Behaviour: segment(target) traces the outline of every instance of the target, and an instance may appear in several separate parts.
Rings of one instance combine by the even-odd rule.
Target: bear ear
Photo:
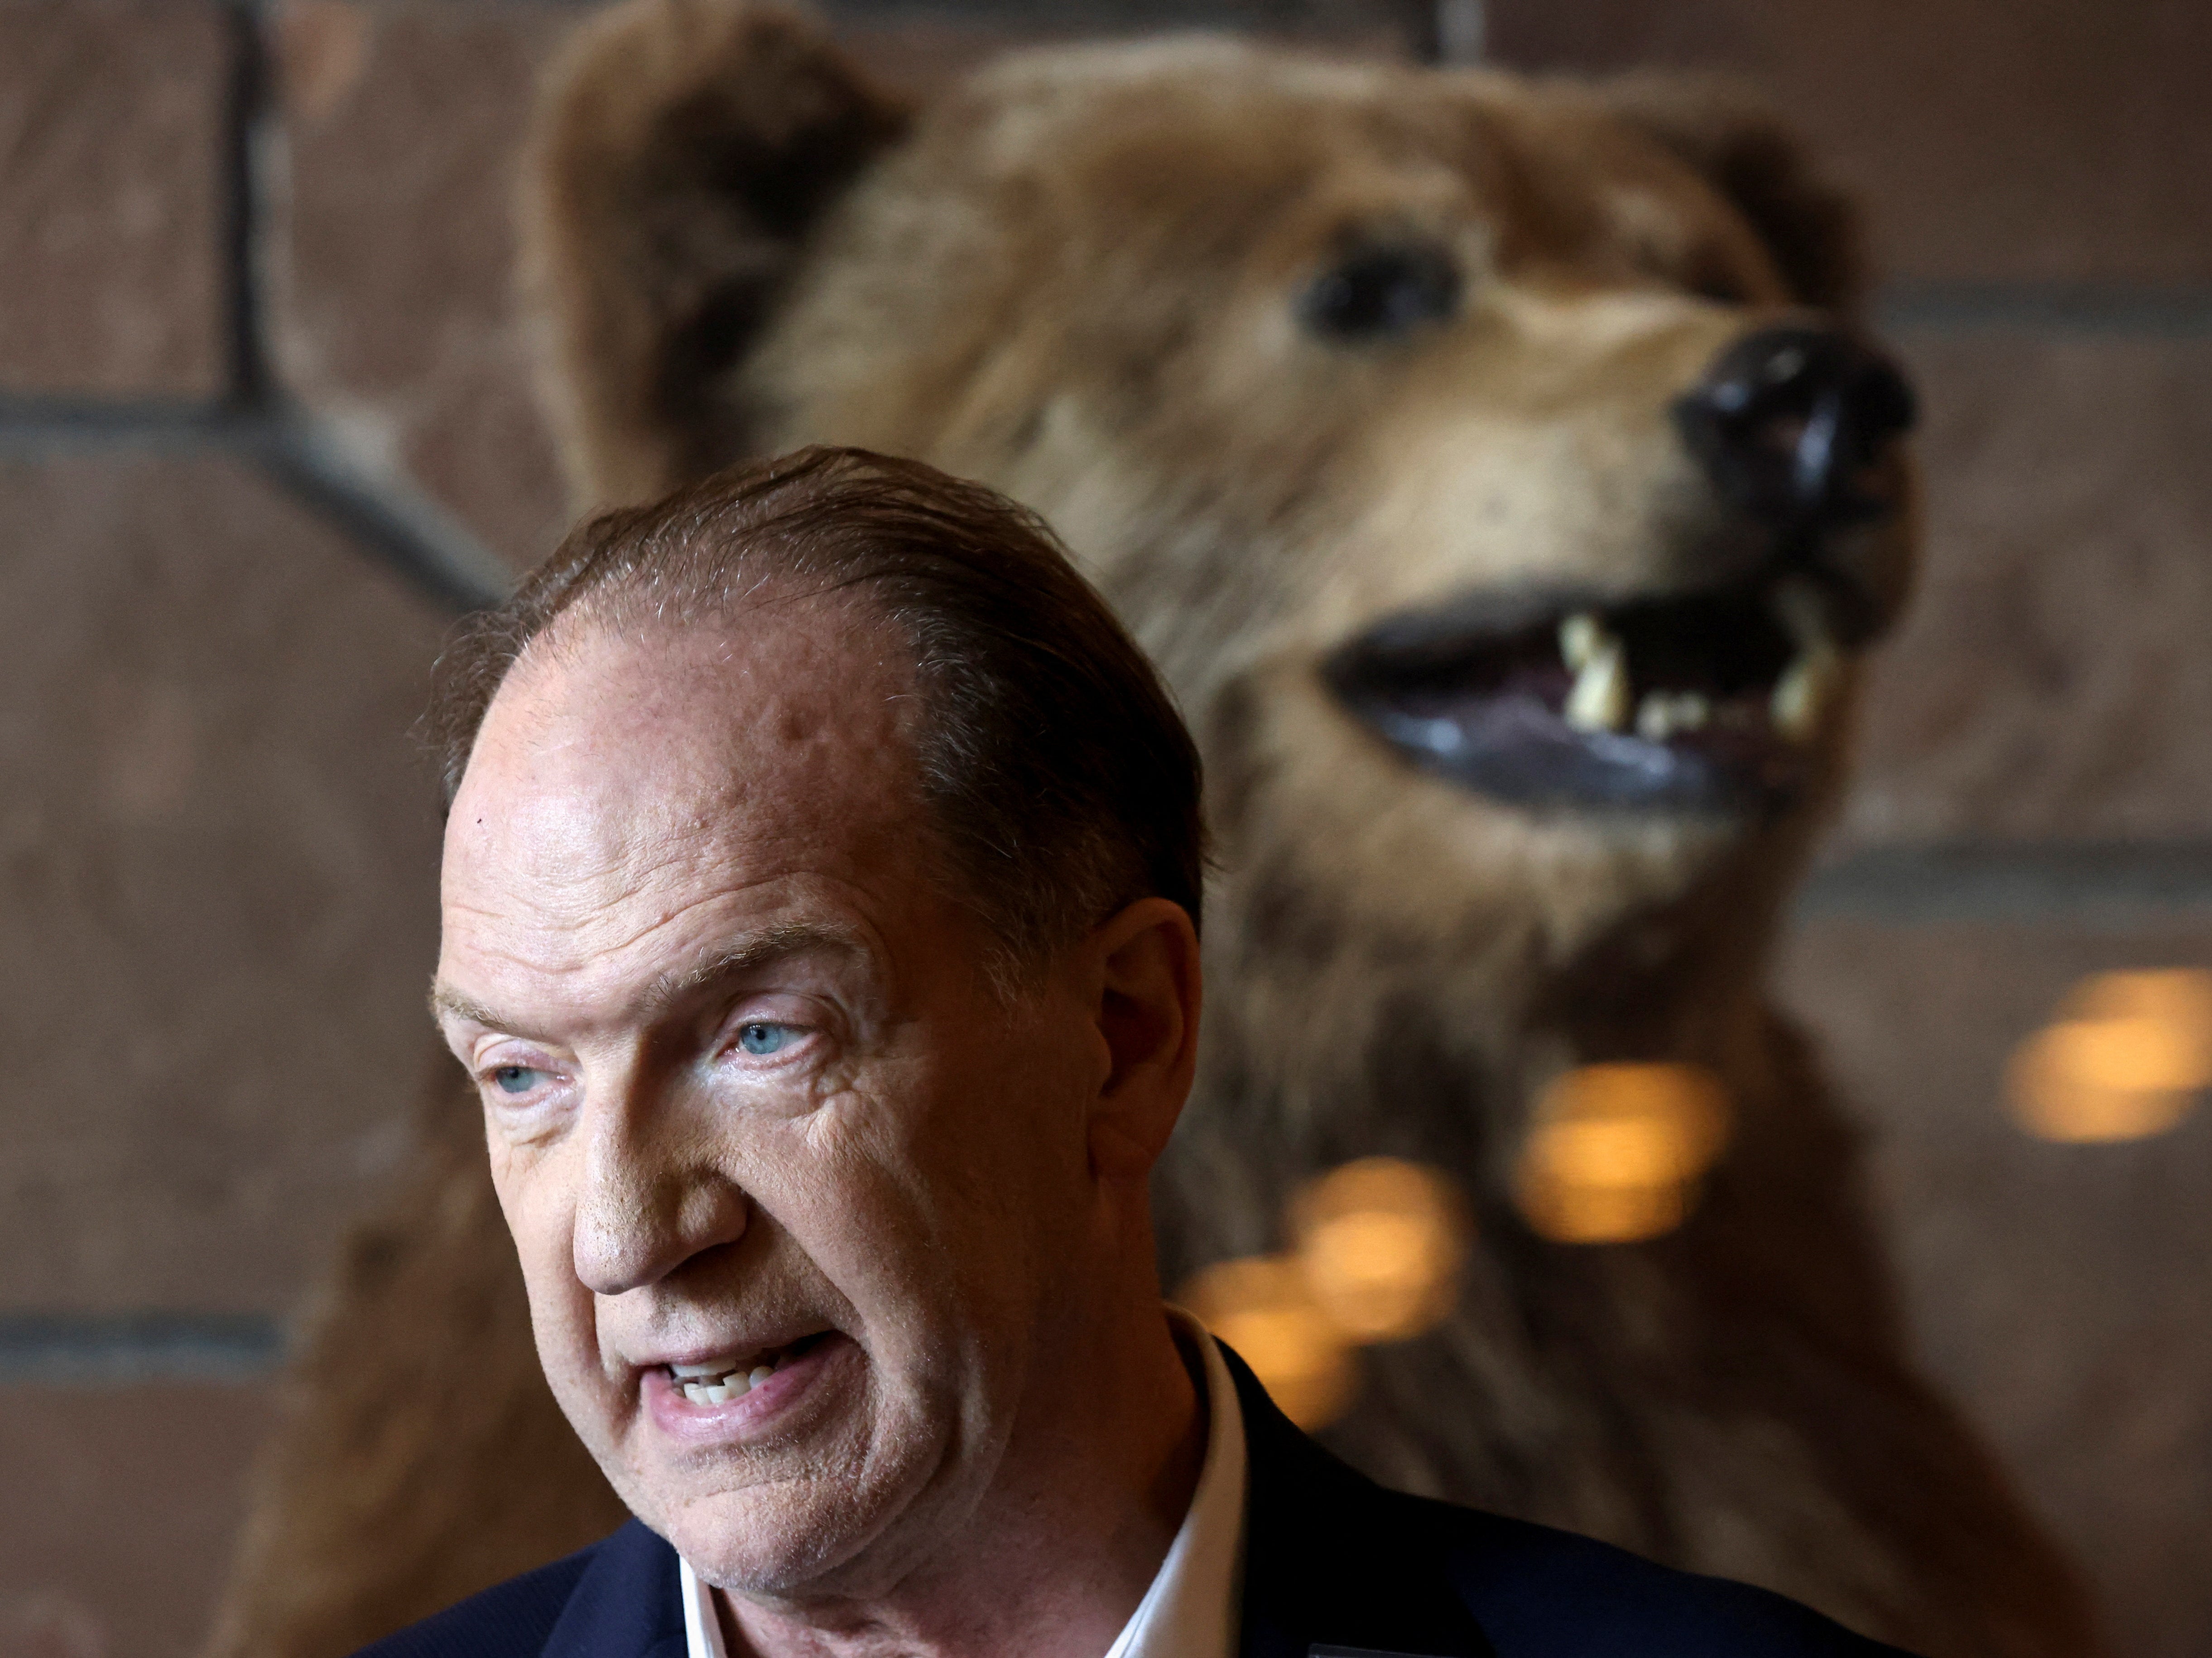
[[[630,0],[580,28],[547,76],[525,153],[520,204],[521,302],[536,334],[541,383],[578,507],[641,502],[750,452],[744,418],[716,388],[753,344],[811,227],[908,124],[905,107],[868,81],[811,20],[755,0]]]
[[[1849,315],[1863,301],[1865,278],[1860,216],[1852,198],[1815,172],[1788,125],[1757,97],[1725,79],[1639,72],[1620,77],[1603,87],[1604,101],[1620,115],[1650,135],[1705,176],[1739,210],[1762,237],[1782,276],[1801,303]]]

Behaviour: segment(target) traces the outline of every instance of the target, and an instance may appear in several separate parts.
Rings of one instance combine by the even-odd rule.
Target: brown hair
[[[569,609],[586,601],[653,622],[689,626],[740,608],[761,588],[860,591],[903,637],[911,650],[925,707],[915,752],[923,789],[957,877],[957,896],[977,913],[1019,967],[1065,945],[1128,901],[1156,893],[1200,917],[1205,856],[1199,756],[1153,667],[1038,516],[991,491],[915,462],[848,448],[817,448],[719,472],[648,506],[609,513],[581,523],[504,605],[469,619],[438,663],[428,726],[449,807],[495,692],[526,649]]]

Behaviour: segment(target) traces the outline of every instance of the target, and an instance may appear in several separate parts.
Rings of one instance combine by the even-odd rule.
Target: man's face
[[[755,607],[731,624],[626,635],[573,617],[512,674],[492,705],[452,812],[446,843],[438,1000],[444,1032],[483,1095],[494,1179],[522,1260],[542,1361],[562,1406],[629,1505],[722,1586],[773,1594],[904,1570],[976,1500],[996,1469],[1037,1356],[1104,1231],[1085,1155],[1085,1109],[1110,1063],[1079,997],[1053,984],[1011,1009],[988,990],[981,929],[947,897],[911,753],[917,704],[906,653],[882,625],[848,603],[799,598]]]

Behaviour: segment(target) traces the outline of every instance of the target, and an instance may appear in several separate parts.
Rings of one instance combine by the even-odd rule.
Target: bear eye
[[[1309,330],[1325,338],[1345,342],[1387,338],[1450,317],[1457,312],[1462,284],[1458,265],[1445,250],[1429,245],[1397,245],[1370,247],[1353,253],[1312,281],[1297,300],[1300,320]]]

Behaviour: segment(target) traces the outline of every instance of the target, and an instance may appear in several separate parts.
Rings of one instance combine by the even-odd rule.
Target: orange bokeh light
[[[1560,1076],[1540,1098],[1516,1173],[1516,1197],[1531,1228],[1553,1241],[1574,1243],[1628,1242],[1655,1237],[1682,1223],[1695,1198],[1695,1185],[1726,1145],[1729,1115],[1726,1092],[1712,1073],[1697,1066],[1658,1063],[1615,1063],[1580,1066]]]
[[[1353,1358],[1346,1338],[1315,1300],[1301,1263],[1292,1256],[1268,1256],[1226,1260],[1200,1271],[1184,1285],[1178,1299],[1216,1335],[1245,1360],[1278,1406],[1301,1429],[1317,1429],[1337,1418],[1351,1400],[1357,1379]]]
[[[2007,1070],[2007,1101],[2021,1125],[2039,1137],[2064,1143],[2116,1142],[2148,1137],[2172,1130],[2190,1113],[2201,1090],[2212,1082],[2212,973],[2197,968],[2111,972],[2085,979],[2064,999],[2057,1020],[2022,1043]]]
[[[1316,1303],[1346,1339],[1362,1344],[1412,1338],[1439,1323],[1452,1306],[1465,1245],[1460,1204],[1448,1179],[1435,1172],[1401,1160],[1376,1157],[1346,1164],[1307,1186],[1293,1198],[1291,1220],[1297,1255]]]

